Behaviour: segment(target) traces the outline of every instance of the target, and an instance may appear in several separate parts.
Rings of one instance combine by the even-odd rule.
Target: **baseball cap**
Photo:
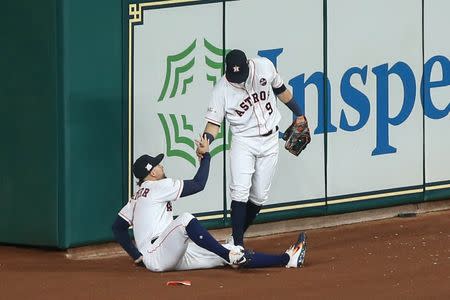
[[[134,163],[132,168],[134,176],[139,179],[142,179],[146,177],[152,170],[155,167],[163,160],[164,156],[165,155],[161,153],[155,157],[153,157],[149,155],[143,155],[138,158]]]
[[[249,69],[246,56],[244,52],[238,49],[234,49],[229,52],[225,58],[226,62],[226,77],[229,82],[237,83],[241,83],[246,81],[249,73]]]

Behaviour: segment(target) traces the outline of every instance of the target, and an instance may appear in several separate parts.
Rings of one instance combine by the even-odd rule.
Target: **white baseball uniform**
[[[224,259],[209,251],[200,247],[191,241],[188,236],[186,231],[186,227],[194,216],[188,213],[184,213],[173,220],[172,201],[176,201],[180,196],[183,189],[183,181],[168,178],[156,181],[145,181],[136,193],[120,211],[119,215],[124,219],[132,226],[137,248],[142,253],[145,266],[151,271],[160,272],[174,270],[182,270],[208,268],[212,268],[228,264]],[[230,250],[230,245],[222,245]]]
[[[241,85],[229,82],[224,75],[214,87],[212,97],[206,115],[206,121],[220,126],[224,118],[229,122],[233,136],[230,155],[231,180],[230,185],[231,201],[247,202],[248,199],[258,205],[264,204],[268,197],[268,193],[275,170],[278,158],[278,137],[277,126],[281,118],[277,106],[276,97],[273,92],[272,88],[278,88],[282,86],[283,82],[271,61],[266,58],[260,57],[248,60],[249,74],[246,82]]]

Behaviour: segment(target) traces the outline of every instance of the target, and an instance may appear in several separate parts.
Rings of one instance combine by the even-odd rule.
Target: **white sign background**
[[[211,82],[206,79],[206,74],[215,73],[205,66],[205,55],[217,61],[222,61],[222,57],[212,55],[206,52],[203,42],[205,38],[217,47],[222,49],[222,3],[177,7],[149,10],[143,12],[144,20],[143,25],[134,25],[134,160],[145,152],[153,155],[166,152],[166,140],[158,113],[164,114],[171,130],[171,138],[175,134],[168,114],[175,114],[178,120],[180,115],[186,115],[187,123],[193,125],[193,132],[181,129],[180,133],[192,139],[196,138],[203,132],[205,124],[204,117],[213,86]],[[223,210],[223,151],[212,159],[209,179],[204,191],[195,195],[180,199],[174,206],[175,215],[185,211],[194,213]],[[177,54],[188,47],[196,39],[196,47],[191,55],[179,62],[175,63],[173,68],[182,66],[187,63],[195,56],[195,63],[191,70],[185,74],[181,74],[176,96],[169,98],[175,76],[171,76],[168,92],[163,100],[158,102],[165,81],[166,71],[166,61],[168,56]],[[192,179],[198,168],[198,161],[195,167],[184,159],[176,156],[170,157],[166,156],[163,163],[167,177],[182,179]],[[187,86],[185,95],[181,95],[182,81],[193,74],[193,81]],[[175,146],[195,156],[195,150],[183,144],[179,144]],[[220,76],[220,70],[214,74]]]
[[[329,0],[328,5],[328,75],[331,83],[332,123],[338,128],[336,132],[328,134],[328,196],[334,196],[417,185],[421,185],[423,181],[423,171],[422,109],[420,103],[420,83],[422,70],[421,31],[421,0],[383,0],[371,1],[349,0]],[[372,71],[373,67],[387,63],[390,69],[397,61],[402,61],[409,65],[415,75],[416,93],[414,108],[405,122],[397,126],[389,125],[389,144],[397,149],[396,153],[371,156],[372,151],[376,148],[376,115],[377,111],[376,76]],[[344,111],[350,124],[356,124],[360,116],[355,110],[344,103],[340,94],[341,79],[346,70],[354,66],[362,68],[367,65],[367,82],[363,84],[359,75],[354,75],[351,81],[352,85],[361,91],[368,97],[370,104],[370,113],[368,121],[361,129],[349,133],[339,128],[340,113]],[[397,75],[390,75],[389,80],[389,117],[397,116],[403,103],[403,85]]]
[[[450,114],[447,114],[444,118],[435,120],[425,117],[425,168],[426,182],[435,182],[449,180],[450,176]],[[439,55],[445,56],[450,60],[450,41],[449,37],[450,21],[449,15],[450,9],[450,2],[447,0],[427,0],[425,3],[424,32],[425,30],[425,62],[434,56]],[[431,89],[431,97],[434,105],[441,110],[446,108],[450,103],[450,85]],[[442,67],[437,62],[432,69],[431,77],[431,81],[441,81],[443,77]]]

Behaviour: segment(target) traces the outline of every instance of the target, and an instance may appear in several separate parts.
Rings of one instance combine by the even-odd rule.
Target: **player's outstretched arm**
[[[131,240],[128,230],[129,225],[128,222],[119,216],[118,215],[115,221],[112,226],[112,229],[115,239],[134,261],[138,265],[142,265],[142,255],[139,251],[134,245]]]
[[[209,175],[210,161],[211,157],[209,153],[209,146],[210,142],[203,134],[197,142],[196,140],[197,149],[202,157],[200,162],[200,166],[196,174],[192,180],[184,180],[183,189],[180,197],[183,197],[197,193],[203,190],[206,184]]]

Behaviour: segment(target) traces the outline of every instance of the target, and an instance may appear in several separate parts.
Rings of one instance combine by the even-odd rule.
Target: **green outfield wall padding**
[[[0,243],[47,246],[63,248],[112,239],[110,226],[123,202],[123,165],[122,50],[122,4],[121,0],[107,1],[64,1],[40,2],[30,1],[10,2],[2,7],[2,26],[5,30],[1,51],[2,66],[1,75],[1,126],[4,132],[1,153],[0,209],[6,213],[0,221]]]
[[[65,182],[65,237],[62,248],[112,239],[111,225],[123,201],[122,133],[123,122],[122,105],[122,6],[121,0],[79,1],[71,1],[65,0],[62,11],[63,19],[64,86],[65,116],[64,121],[66,177]]]
[[[426,191],[425,194],[425,201],[430,201],[443,200],[450,199],[450,188],[445,188],[447,189],[436,190]]]
[[[0,210],[2,214],[0,221],[0,242],[4,243],[46,246],[56,246],[58,242],[58,165],[57,86],[57,37],[56,22],[57,18],[55,1],[6,1],[2,6],[0,17],[2,32],[2,41],[0,45],[0,80],[1,84],[0,95],[0,124],[2,135],[0,150]]]

